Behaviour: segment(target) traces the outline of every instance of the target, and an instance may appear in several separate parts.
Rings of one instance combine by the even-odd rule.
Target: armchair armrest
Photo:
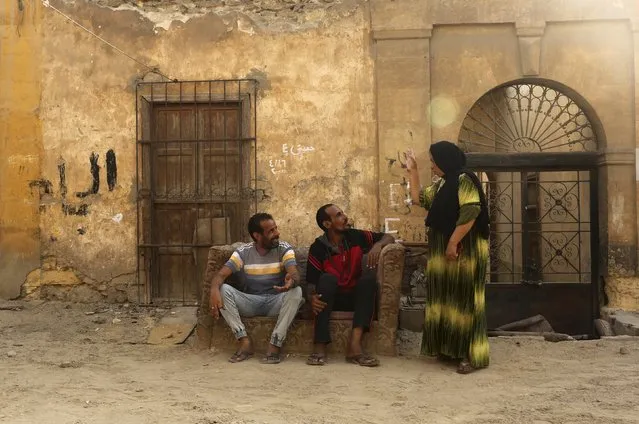
[[[398,325],[399,313],[399,306],[401,291],[401,285],[403,277],[405,249],[400,243],[393,243],[384,247],[381,253],[379,262],[377,279],[380,286],[378,320],[379,325],[378,348],[378,353],[392,356],[396,355],[396,348],[395,344]]]
[[[200,310],[202,314],[207,315],[209,310],[210,293],[211,287],[211,282],[214,276],[230,258],[234,249],[230,246],[212,246],[209,250],[206,268],[204,274],[204,280],[202,283],[202,296]]]

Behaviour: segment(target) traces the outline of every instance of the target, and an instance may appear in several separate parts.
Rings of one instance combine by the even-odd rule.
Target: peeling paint
[[[365,0],[228,0],[220,2],[212,2],[204,0],[160,0],[152,2],[140,2],[132,0],[89,0],[100,6],[115,11],[131,11],[136,13],[153,24],[157,34],[158,30],[169,31],[174,29],[176,23],[185,24],[195,19],[211,14],[215,14],[225,19],[226,24],[243,33],[250,35],[256,34],[256,30],[281,31],[295,31],[312,29],[325,25],[329,22],[349,16],[355,13]],[[72,4],[72,0],[63,0],[67,3]]]
[[[117,7],[109,7],[114,11],[133,11],[154,24],[154,30],[159,28],[168,31],[174,22],[178,22],[185,23],[194,18],[204,16],[207,12],[192,11],[194,12],[184,13],[179,10],[171,10],[171,8],[160,8],[156,10],[151,10],[143,8],[130,4],[122,4]]]

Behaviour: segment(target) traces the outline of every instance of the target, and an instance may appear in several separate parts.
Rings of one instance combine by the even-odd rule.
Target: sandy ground
[[[639,340],[626,340],[550,343],[533,339],[491,339],[492,364],[489,369],[467,376],[457,375],[454,370],[428,359],[412,358],[384,358],[380,369],[367,369],[347,364],[337,357],[326,367],[307,367],[301,357],[292,356],[278,366],[262,365],[255,359],[239,364],[227,364],[227,352],[197,352],[188,344],[166,347],[144,345],[149,328],[164,311],[120,307],[55,303],[26,303],[22,311],[0,311],[0,423],[97,423],[192,423],[196,424],[235,423],[531,423],[575,424],[639,423]],[[97,309],[101,313],[85,315]]]

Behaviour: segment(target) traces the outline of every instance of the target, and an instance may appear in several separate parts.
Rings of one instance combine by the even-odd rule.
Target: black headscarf
[[[441,141],[431,145],[430,152],[434,162],[444,174],[444,184],[435,195],[426,220],[426,226],[437,230],[444,234],[446,239],[450,238],[456,227],[456,223],[459,217],[460,208],[458,195],[460,175],[465,174],[470,178],[479,191],[481,207],[480,214],[476,220],[474,226],[483,237],[488,238],[489,234],[489,217],[486,197],[478,177],[473,173],[465,169],[466,163],[466,157],[463,151],[453,143],[446,141]]]

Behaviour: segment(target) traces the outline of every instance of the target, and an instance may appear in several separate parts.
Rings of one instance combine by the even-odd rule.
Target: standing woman
[[[459,361],[457,372],[466,374],[489,365],[489,345],[486,332],[485,299],[485,277],[489,253],[489,219],[486,198],[477,175],[465,170],[466,156],[456,145],[447,141],[440,141],[430,146],[431,171],[441,179],[427,188],[421,188],[414,153],[409,150],[406,154],[406,167],[410,177],[411,198],[419,200],[419,204],[427,210],[426,225],[428,229],[429,257],[426,269],[427,296],[422,346],[422,355],[436,356],[441,360],[452,360]]]

